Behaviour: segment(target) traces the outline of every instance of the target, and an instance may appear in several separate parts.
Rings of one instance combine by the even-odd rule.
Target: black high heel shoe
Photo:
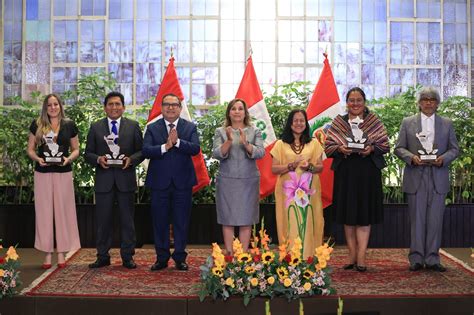
[[[355,269],[353,268],[358,266],[354,263],[350,263],[352,264],[347,264],[343,266],[343,270],[350,270]]]
[[[367,267],[366,266],[362,266],[356,265],[355,268],[358,272],[365,272],[367,271]]]

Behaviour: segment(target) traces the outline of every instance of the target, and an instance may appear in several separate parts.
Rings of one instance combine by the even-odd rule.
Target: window
[[[78,77],[102,70],[113,73],[128,105],[138,106],[155,97],[165,68],[172,54],[175,58],[175,63],[186,100],[201,109],[233,99],[239,86],[249,51],[253,51],[253,61],[263,92],[272,93],[275,84],[283,84],[298,80],[309,81],[312,86],[317,82],[324,58],[323,51],[328,53],[341,100],[349,87],[360,86],[365,89],[368,99],[397,94],[416,84],[433,85],[439,88],[443,97],[458,95],[471,96],[474,90],[473,77],[474,48],[471,44],[474,38],[474,2],[463,0],[261,0],[257,1],[233,0],[2,0],[2,17],[3,36],[0,40],[2,46],[0,70],[3,76],[0,93],[4,105],[9,105],[11,96],[27,97],[35,90],[44,94],[75,89]]]

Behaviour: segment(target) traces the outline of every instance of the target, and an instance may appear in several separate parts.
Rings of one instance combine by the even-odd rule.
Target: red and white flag
[[[276,140],[275,133],[271,121],[255,72],[251,56],[247,59],[247,65],[238,90],[236,94],[236,98],[244,99],[248,107],[250,115],[254,118],[254,123],[256,127],[260,129],[263,137],[265,150],[265,156],[261,159],[257,160],[257,166],[260,172],[260,197],[261,199],[273,193],[277,177],[271,172],[272,159],[270,152]]]
[[[149,115],[147,125],[157,120],[162,117],[161,113],[162,111],[161,104],[163,96],[170,93],[175,94],[181,100],[182,106],[180,117],[190,121],[191,119],[186,103],[184,99],[184,95],[180,86],[174,64],[174,58],[171,57],[156,97]],[[210,180],[202,152],[201,150],[198,155],[192,157],[198,183],[193,188],[193,193],[210,184]]]
[[[340,100],[335,82],[329,62],[326,53],[323,53],[325,58],[323,68],[309,104],[307,108],[307,113],[310,126],[314,126],[317,122],[326,117],[331,119],[341,113],[340,108],[338,104]],[[331,170],[332,158],[328,158],[323,161],[324,168],[320,176],[322,194],[322,198],[323,208],[324,208],[332,204],[333,186],[333,171]],[[325,135],[324,126],[322,126],[313,131],[313,135],[324,145]]]

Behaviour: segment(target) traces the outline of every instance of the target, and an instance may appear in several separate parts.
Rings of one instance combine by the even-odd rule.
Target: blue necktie
[[[115,136],[114,143],[116,144],[118,143],[118,134],[117,125],[117,121],[113,120],[115,121],[111,121],[112,125],[112,126],[111,130],[114,135],[117,136],[116,138]]]

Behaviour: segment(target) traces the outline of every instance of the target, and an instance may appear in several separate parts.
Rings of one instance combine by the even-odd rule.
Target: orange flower
[[[269,249],[268,245],[270,241],[270,239],[265,230],[262,228],[259,232],[261,240],[261,244],[264,249],[267,250]]]

